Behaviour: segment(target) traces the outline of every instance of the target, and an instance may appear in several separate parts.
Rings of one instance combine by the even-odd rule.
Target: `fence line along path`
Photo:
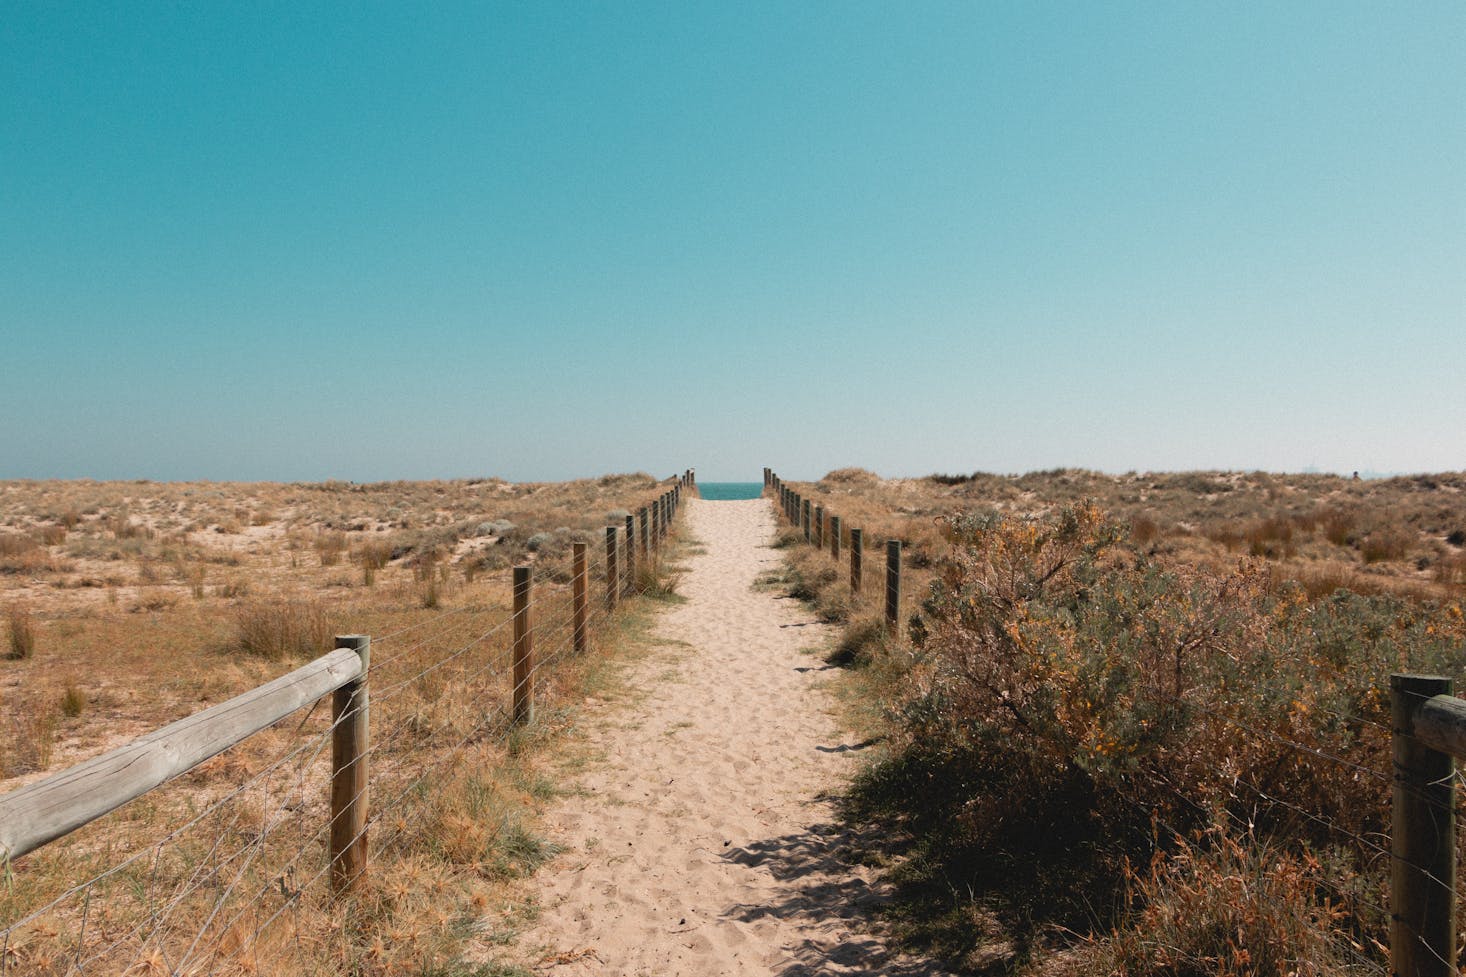
[[[673,975],[939,974],[920,961],[892,956],[868,931],[865,910],[883,898],[869,871],[839,859],[842,842],[827,795],[854,771],[860,751],[852,736],[838,728],[817,653],[830,636],[804,606],[753,586],[760,573],[780,567],[780,553],[769,547],[776,526],[769,500],[713,502],[690,499],[685,535],[697,544],[678,589],[688,600],[661,613],[654,632],[664,652],[635,665],[630,682],[647,693],[629,704],[600,706],[592,716],[594,746],[606,756],[575,778],[580,790],[550,813],[549,838],[564,850],[532,880],[543,912],[518,938],[518,951],[536,973],[560,975]]]

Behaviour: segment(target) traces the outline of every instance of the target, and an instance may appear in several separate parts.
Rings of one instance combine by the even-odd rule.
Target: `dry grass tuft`
[[[1317,860],[1295,856],[1255,837],[1238,838],[1223,828],[1213,828],[1198,844],[1178,841],[1178,850],[1168,858],[1156,855],[1146,872],[1130,872],[1137,913],[1126,925],[1084,950],[1071,973],[1133,977],[1164,977],[1189,973],[1241,977],[1271,974],[1313,977],[1349,972],[1351,960],[1331,930],[1341,914],[1320,895],[1329,891]]]
[[[332,631],[323,607],[318,601],[297,599],[281,601],[256,601],[238,608],[235,617],[237,649],[246,654],[272,661],[323,654],[330,649]]]
[[[87,701],[85,696],[72,679],[68,678],[65,684],[60,704],[62,714],[68,718],[77,718],[83,713]]]
[[[12,605],[7,614],[9,638],[9,650],[8,657],[13,660],[22,660],[34,657],[36,649],[36,636],[33,618],[29,610],[21,605]]]
[[[401,688],[373,701],[373,802],[383,818],[373,829],[372,869],[360,897],[332,901],[317,875],[329,763],[318,750],[292,751],[328,729],[331,710],[319,706],[250,739],[188,775],[24,860],[10,887],[0,887],[0,919],[18,919],[129,853],[169,840],[144,877],[116,874],[58,908],[8,945],[12,973],[42,973],[73,960],[79,947],[105,955],[86,969],[112,973],[179,969],[179,956],[199,933],[223,947],[217,972],[300,974],[520,974],[512,967],[475,962],[498,940],[473,924],[513,897],[509,883],[550,853],[535,831],[534,810],[544,794],[529,769],[542,742],[569,728],[568,711],[611,648],[637,643],[627,634],[651,602],[631,599],[608,624],[593,623],[590,655],[561,657],[542,673],[542,717],[513,758],[504,742],[509,630],[484,631],[508,616],[508,566],[535,561],[538,579],[560,581],[555,561],[525,560],[529,537],[550,532],[551,548],[574,533],[598,540],[608,510],[636,511],[664,486],[646,475],[567,483],[515,484],[494,480],[352,484],[101,483],[77,482],[0,483],[0,612],[22,605],[44,623],[44,656],[10,670],[24,685],[0,685],[0,778],[71,765],[118,742],[269,680],[328,647],[334,629],[377,636],[377,675]],[[568,616],[568,587],[537,587],[537,621],[548,627]],[[266,918],[299,888],[296,906],[257,936],[253,909],[246,923],[226,924],[255,898]],[[443,600],[449,583],[467,615],[449,615],[420,607],[419,590],[436,589]],[[105,950],[112,934],[160,923],[152,945]],[[246,792],[177,837],[167,834],[219,798],[251,783]],[[232,890],[189,882],[238,869],[246,880]],[[372,587],[356,588],[338,565],[348,553]],[[186,892],[160,920],[145,899]],[[286,755],[288,766],[253,780]],[[103,904],[109,923],[92,924]]]

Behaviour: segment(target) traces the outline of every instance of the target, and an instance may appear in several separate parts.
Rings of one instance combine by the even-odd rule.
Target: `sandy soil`
[[[549,834],[565,851],[534,878],[543,912],[517,943],[537,974],[686,976],[940,974],[927,963],[893,955],[869,931],[866,914],[885,897],[870,871],[841,860],[849,840],[835,823],[828,793],[853,773],[862,745],[838,727],[817,650],[830,637],[801,604],[753,587],[760,572],[777,568],[781,556],[767,545],[776,529],[772,509],[765,501],[690,502],[686,530],[706,551],[690,558],[679,590],[689,601],[663,613],[655,635],[675,651],[637,664],[630,681],[650,690],[643,698],[595,715],[594,742],[606,757],[580,776],[579,791],[551,813]]]

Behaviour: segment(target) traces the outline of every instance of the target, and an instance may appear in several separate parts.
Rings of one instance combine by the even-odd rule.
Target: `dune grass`
[[[183,486],[146,483],[26,483],[4,494],[0,518],[31,533],[42,522],[70,523],[65,538],[21,548],[65,567],[36,578],[0,575],[0,598],[7,607],[25,606],[44,638],[30,657],[3,663],[0,714],[9,738],[0,760],[0,792],[252,687],[312,658],[340,631],[374,635],[371,869],[360,890],[344,902],[331,899],[322,874],[330,709],[319,705],[253,737],[165,787],[8,866],[8,883],[0,892],[0,927],[61,896],[57,906],[11,936],[8,965],[17,973],[61,973],[80,953],[102,971],[169,972],[198,935],[190,965],[214,973],[341,974],[516,973],[514,966],[494,962],[495,948],[527,904],[516,883],[554,852],[537,829],[537,814],[558,789],[546,771],[574,721],[574,705],[611,659],[631,649],[647,612],[676,589],[672,562],[648,580],[654,596],[630,599],[614,617],[593,613],[589,655],[569,653],[568,539],[599,538],[601,513],[640,505],[666,488],[646,476],[613,476],[580,483],[517,486],[495,481],[348,486]],[[535,727],[517,731],[508,724],[508,567],[520,561],[535,566],[539,709]],[[565,553],[530,552],[524,544],[537,526],[565,541]],[[115,872],[83,894],[65,895],[68,887],[111,868]]]
[[[1452,534],[1463,519],[1459,475],[1363,484],[1341,479],[1202,473],[1112,477],[1080,472],[884,481],[856,469],[793,487],[875,538],[904,538],[910,562],[899,637],[882,627],[879,562],[866,557],[866,591],[851,595],[845,574],[787,530],[785,589],[846,626],[830,660],[843,664],[851,719],[882,747],[844,800],[844,817],[880,843],[854,855],[884,866],[902,895],[886,917],[897,937],[973,972],[1176,974],[1341,973],[1386,962],[1388,867],[1368,839],[1388,839],[1389,717],[1383,686],[1391,670],[1422,670],[1466,677],[1461,587],[1438,567],[1454,561]]]

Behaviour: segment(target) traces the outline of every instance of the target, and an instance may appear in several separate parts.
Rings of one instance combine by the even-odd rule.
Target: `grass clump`
[[[873,657],[884,644],[886,631],[883,619],[875,618],[868,618],[853,623],[844,630],[826,659],[829,664],[840,666],[857,666],[869,664]]]
[[[36,650],[36,632],[33,617],[28,609],[20,605],[13,605],[7,613],[8,645],[8,657],[13,660],[23,660],[33,658]]]
[[[332,630],[323,607],[315,600],[251,601],[235,611],[235,648],[245,654],[272,661],[298,657],[310,657],[322,654],[330,649]]]
[[[68,718],[77,718],[84,712],[87,700],[85,696],[72,680],[68,679],[64,686],[60,704],[62,714]]]
[[[1232,977],[1285,974],[1312,977],[1350,972],[1352,959],[1329,933],[1340,913],[1325,895],[1328,884],[1318,859],[1291,852],[1257,836],[1217,827],[1195,842],[1179,840],[1169,858],[1154,857],[1146,870],[1126,873],[1132,883],[1131,902],[1134,910],[1122,927],[1081,951],[1080,968],[1084,971],[1130,977],[1169,977],[1180,974],[1203,974]]]
[[[653,599],[669,601],[680,601],[685,599],[678,592],[682,578],[682,570],[669,564],[660,558],[652,559],[643,559],[638,561],[635,568],[634,585],[638,593]]]

